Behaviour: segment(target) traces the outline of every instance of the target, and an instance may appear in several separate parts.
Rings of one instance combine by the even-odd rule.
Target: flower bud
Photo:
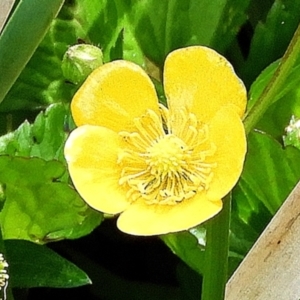
[[[92,45],[84,44],[75,45],[70,47],[65,54],[62,61],[62,68],[63,76],[69,81],[77,85],[83,82],[92,71],[103,64],[103,54],[100,48]]]

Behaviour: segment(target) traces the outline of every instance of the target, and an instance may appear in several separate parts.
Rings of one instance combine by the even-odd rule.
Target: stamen
[[[170,133],[172,132],[169,132],[170,126],[169,120],[170,121],[169,115],[169,111],[164,105],[160,104],[159,103],[159,108],[161,115],[162,119],[163,127],[166,133]]]
[[[150,110],[148,110],[145,115],[140,118],[138,118],[134,119],[134,123],[139,132],[144,139],[149,142],[158,137],[164,135],[164,131],[162,127],[162,123],[158,116],[154,111]]]
[[[186,200],[192,197],[197,193],[206,192],[213,177],[213,170],[216,166],[216,163],[207,162],[207,157],[213,156],[216,150],[215,146],[209,142],[209,132],[208,127],[200,123],[194,114],[190,113],[185,109],[180,110],[175,113],[160,105],[160,116],[150,109],[142,116],[133,120],[137,131],[131,132],[119,132],[127,144],[127,148],[119,154],[118,161],[122,168],[119,184],[128,188],[127,197],[132,201],[143,198],[146,204],[173,205]]]

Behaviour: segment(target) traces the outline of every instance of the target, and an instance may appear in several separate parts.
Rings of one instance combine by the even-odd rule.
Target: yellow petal
[[[164,70],[164,82],[165,92],[168,99],[168,103],[170,108],[175,110],[179,108],[186,107],[198,117],[200,121],[205,123],[212,118],[215,113],[221,106],[230,104],[234,106],[239,116],[242,117],[244,113],[246,105],[246,90],[243,84],[237,76],[229,62],[222,56],[213,50],[205,47],[197,46],[180,49],[170,53],[166,59]]]
[[[212,169],[213,174],[214,174],[206,195],[212,200],[224,197],[235,185],[242,171],[246,152],[246,138],[243,123],[235,111],[230,107],[224,107],[218,111],[208,126],[209,126],[208,132],[209,140],[216,145],[216,151],[214,155],[208,158],[208,162],[216,163],[216,167]]]
[[[110,214],[115,214],[124,210],[129,204],[125,196],[126,192],[122,189],[118,183],[120,175],[120,168],[117,163],[117,155],[121,141],[118,135],[113,131],[103,127],[86,125],[77,128],[72,132],[67,141],[65,147],[65,157],[67,161],[71,177],[75,187],[84,200],[92,207],[97,210]]]
[[[153,83],[142,68],[128,61],[115,61],[110,63],[105,64],[94,71],[92,73],[77,92],[74,97],[71,104],[72,114],[77,126],[86,124],[103,126],[118,132],[121,131],[131,131],[133,124],[133,118],[142,116],[148,108],[158,112],[158,102],[156,92]]]
[[[212,202],[207,200],[208,199],[199,194],[193,198],[187,200],[175,205],[146,205],[142,199],[134,203],[126,210],[122,213],[118,219],[117,226],[122,231],[134,235],[143,235],[145,236],[163,234],[185,230],[193,227],[211,218],[219,212],[222,208],[222,200]]]

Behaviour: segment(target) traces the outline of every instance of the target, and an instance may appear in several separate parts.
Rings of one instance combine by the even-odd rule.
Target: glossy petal
[[[234,187],[242,171],[246,150],[246,138],[243,123],[233,108],[227,106],[218,111],[209,124],[209,140],[216,145],[216,150],[215,155],[209,157],[209,161],[217,164],[213,171],[214,175],[211,183],[210,183],[207,195],[211,200],[222,198]]]
[[[98,126],[85,125],[74,130],[69,137],[65,146],[65,155],[68,165],[70,174],[74,184],[78,192],[89,205],[95,209],[110,214],[115,214],[120,212],[127,208],[129,204],[125,197],[126,193],[118,183],[120,175],[120,169],[117,163],[117,154],[122,142],[117,134],[113,130]]]
[[[148,205],[141,201],[134,203],[120,215],[117,224],[118,228],[122,231],[134,235],[146,235],[144,236],[163,234],[185,230],[193,227],[209,219],[218,213],[222,208],[222,201],[220,200],[211,202],[206,198],[198,194],[197,196],[176,205]]]
[[[169,54],[165,62],[164,73],[164,82],[165,92],[168,99],[168,103],[170,108],[175,110],[182,107],[186,107],[197,116],[199,120],[205,123],[209,121],[218,110],[223,106],[228,104],[234,106],[239,116],[242,117],[246,106],[246,90],[243,84],[236,75],[232,67],[226,59],[213,50],[205,47],[197,46],[176,50]]]
[[[86,124],[102,126],[109,128],[117,132],[122,131],[131,131],[133,124],[133,118],[142,116],[148,108],[158,112],[158,102],[156,92],[153,83],[142,68],[128,61],[115,61],[106,64],[93,71],[75,95],[72,101],[71,107],[73,117],[77,126]]]
[[[222,198],[231,190],[236,183],[242,171],[246,150],[246,141],[244,129],[241,119],[246,105],[246,90],[226,59],[214,51],[205,47],[196,46],[174,51],[167,57],[164,72],[164,83],[170,109],[185,112],[185,108],[196,116],[199,123],[193,119],[190,124],[206,124],[208,140],[193,146],[195,152],[195,161],[204,159],[202,169],[210,173],[209,167],[211,162],[213,175],[206,191],[200,191],[193,197],[174,205],[160,204],[148,204],[142,199],[131,201],[126,196],[128,187],[119,184],[120,176],[122,172],[121,166],[118,162],[118,153],[128,147],[128,140],[122,138],[116,133],[120,131],[136,132],[134,119],[142,117],[149,108],[159,113],[157,98],[154,86],[144,71],[133,63],[124,61],[117,61],[106,64],[93,72],[76,94],[72,102],[72,113],[78,128],[72,132],[66,144],[65,155],[75,187],[88,204],[100,211],[112,214],[121,213],[117,223],[120,230],[133,235],[154,235],[187,230],[213,217],[222,209]],[[142,142],[143,146],[134,145],[143,152],[137,154],[139,159],[143,158],[144,147],[149,141]],[[140,125],[146,133],[148,124],[144,121]],[[187,128],[181,124],[184,132]],[[141,133],[140,138],[146,137]]]

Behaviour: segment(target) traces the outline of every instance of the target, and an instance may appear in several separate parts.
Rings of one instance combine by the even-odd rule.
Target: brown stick
[[[3,27],[9,15],[15,1],[16,0],[3,0],[5,1],[0,1],[0,34],[1,32]]]
[[[269,224],[239,267],[227,283],[225,299],[230,300],[299,300],[300,298],[300,182],[299,182]]]

